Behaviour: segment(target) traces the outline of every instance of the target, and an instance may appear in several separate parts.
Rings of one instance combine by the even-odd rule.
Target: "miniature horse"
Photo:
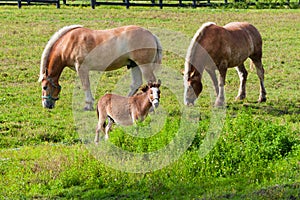
[[[243,100],[246,96],[246,88],[247,72],[244,65],[244,61],[249,57],[251,60],[251,66],[255,65],[257,74],[260,80],[260,95],[258,101],[261,102],[266,102],[266,91],[264,85],[264,71],[261,60],[262,56],[262,39],[260,34],[254,26],[246,22],[233,22],[221,27],[211,22],[209,22],[202,25],[202,27],[197,31],[192,40],[187,52],[185,64],[184,79],[185,92],[184,93],[184,103],[187,105],[193,105],[202,90],[202,85],[201,80],[204,69],[208,72],[213,82],[217,97],[215,102],[215,106],[220,106],[224,105],[225,98],[224,95],[224,88],[227,69],[235,66],[240,79],[240,86],[237,98],[237,100]],[[218,70],[220,74],[219,81],[217,80],[215,70]]]
[[[93,30],[77,25],[71,25],[63,28],[54,34],[48,42],[43,52],[41,60],[39,82],[42,82],[42,106],[50,109],[54,107],[59,95],[61,88],[58,82],[63,69],[67,66],[76,71],[81,81],[85,95],[85,110],[92,110],[94,100],[90,89],[89,70],[104,71],[108,71],[115,70],[127,65],[128,68],[131,68],[132,80],[131,88],[129,96],[132,96],[142,84],[142,75],[148,81],[156,81],[154,73],[161,63],[162,55],[162,50],[161,45],[157,37],[149,31],[143,28],[136,26],[125,26],[107,30]]]
[[[126,126],[133,125],[137,120],[142,121],[146,118],[150,109],[152,108],[157,108],[159,104],[160,94],[159,88],[161,84],[160,80],[157,82],[148,82],[148,85],[142,88],[142,92],[135,95],[131,97],[125,97],[114,94],[107,94],[102,97],[98,102],[97,109],[98,122],[96,130],[95,143],[99,143],[99,135],[100,129],[105,135],[105,139],[108,139],[108,134],[114,122],[121,125]],[[108,119],[108,124],[106,124],[106,119]]]

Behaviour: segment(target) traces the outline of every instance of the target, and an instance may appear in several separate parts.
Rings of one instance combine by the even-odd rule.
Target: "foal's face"
[[[150,101],[151,99],[152,105],[155,109],[156,108],[159,106],[160,92],[159,88],[157,87],[151,87],[149,91],[150,94],[149,95]]]
[[[42,104],[44,108],[48,108],[50,109],[54,108],[55,104],[55,103],[59,98],[58,96],[60,92],[61,88],[61,87],[58,83],[54,83],[54,81],[50,78],[44,78],[42,81]]]
[[[148,98],[152,104],[153,107],[156,108],[159,106],[160,92],[159,88],[161,84],[161,82],[159,79],[158,81],[153,83],[153,82],[149,81],[147,86],[142,89],[143,92],[147,92],[148,96]]]
[[[184,93],[184,104],[189,106],[194,104],[195,101],[201,92],[202,91],[202,87],[201,78],[200,74],[197,74],[192,72],[192,73],[187,74],[184,78],[184,84],[185,88]]]

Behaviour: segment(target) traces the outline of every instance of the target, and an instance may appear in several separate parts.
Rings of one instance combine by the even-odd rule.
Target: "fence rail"
[[[284,5],[288,5],[294,4],[298,9],[300,6],[300,0],[280,0],[282,1],[274,0],[274,2],[269,0],[265,1],[257,0],[253,0],[253,2],[246,0],[231,0],[232,2],[227,1],[229,0],[86,0],[86,5],[90,5],[94,10],[96,6],[105,5],[113,5],[126,6],[126,8],[133,6],[143,6],[160,7],[161,9],[164,7],[191,7],[195,8],[198,7],[202,7],[216,5],[226,5],[234,3],[242,3],[247,5],[264,4]],[[75,4],[74,3],[68,4],[66,0],[0,0],[0,4],[12,4],[16,3],[20,9],[23,4],[31,5],[33,3],[52,4],[56,4],[56,8],[60,8],[61,2],[62,1],[64,5],[82,5],[82,0],[81,3]]]

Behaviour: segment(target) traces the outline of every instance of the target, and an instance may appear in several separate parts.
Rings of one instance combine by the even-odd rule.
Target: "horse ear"
[[[49,76],[48,75],[48,69],[45,69],[45,71],[42,75],[41,73],[38,80],[38,82],[41,82],[44,78],[45,77]]]
[[[38,81],[39,82],[41,82],[43,79],[43,75],[40,75]]]
[[[158,78],[157,87],[160,87],[161,83],[161,80],[159,79]]]
[[[147,84],[150,88],[153,84],[153,83],[150,79]]]
[[[193,77],[195,74],[195,70],[194,70],[190,73],[190,77]]]
[[[149,86],[147,85],[144,86],[140,89],[144,92],[146,92],[149,88]],[[148,84],[149,84],[149,83],[148,82]]]

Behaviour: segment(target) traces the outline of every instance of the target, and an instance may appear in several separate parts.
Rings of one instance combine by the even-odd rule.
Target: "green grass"
[[[194,9],[170,8],[132,8],[128,10],[122,7],[110,7],[100,6],[93,10],[88,7],[68,7],[63,5],[61,9],[45,6],[25,6],[18,10],[15,6],[0,6],[0,13],[0,98],[0,199],[59,199],[196,199],[291,199],[300,198],[300,116],[299,77],[300,69],[299,46],[300,14],[299,10],[259,10],[198,8]],[[161,103],[159,113],[150,115],[145,122],[138,125],[145,137],[136,137],[132,132],[136,129],[115,126],[109,141],[118,148],[133,153],[144,153],[159,164],[146,172],[134,173],[117,170],[118,167],[130,171],[141,169],[143,163],[148,164],[147,160],[131,157],[121,160],[115,159],[122,155],[104,152],[95,154],[95,149],[92,144],[96,123],[96,112],[82,112],[82,106],[77,106],[76,101],[81,101],[82,92],[77,89],[79,82],[75,72],[65,68],[60,80],[62,91],[55,109],[51,110],[43,109],[41,103],[41,86],[37,81],[39,73],[39,62],[44,47],[51,35],[60,28],[71,24],[81,24],[89,28],[102,29],[131,24],[136,24],[150,29],[159,36],[164,47],[163,68],[172,71],[170,81],[161,72],[160,77],[163,81]],[[221,131],[216,134],[218,123],[210,123],[219,111],[212,109],[210,95],[210,80],[206,78],[203,92],[194,108],[190,110],[182,105],[183,85],[181,73],[183,66],[185,52],[190,40],[200,25],[207,21],[214,21],[218,24],[223,25],[231,21],[247,21],[255,25],[263,36],[263,62],[265,69],[265,83],[268,101],[262,104],[256,103],[259,93],[259,83],[255,71],[250,70],[247,85],[247,99],[242,102],[234,102],[239,82],[236,70],[228,70],[226,90],[226,114],[217,117],[221,123]],[[128,71],[124,68],[119,70],[98,75],[94,87],[96,100],[106,92],[128,90]],[[167,145],[173,150],[168,156],[161,160],[155,160],[154,154]],[[206,148],[208,154],[203,155]],[[154,131],[149,130],[150,124]],[[191,118],[184,118],[185,114]],[[155,120],[160,112],[160,117]],[[211,146],[205,146],[208,142]]]

